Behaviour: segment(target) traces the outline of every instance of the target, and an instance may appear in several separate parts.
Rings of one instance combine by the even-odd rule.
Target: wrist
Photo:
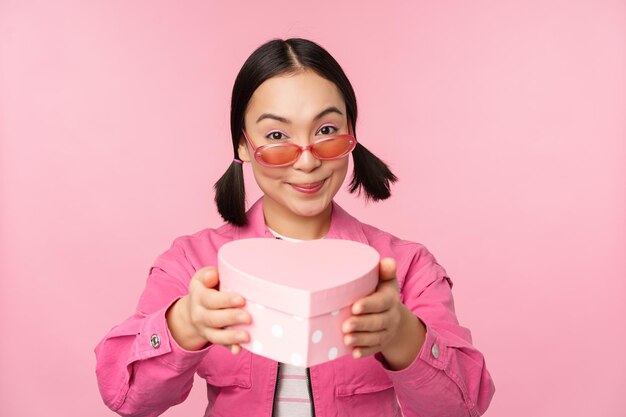
[[[173,339],[183,349],[191,351],[200,350],[207,344],[207,340],[199,334],[195,326],[192,324],[189,312],[189,296],[184,296],[177,300],[166,312],[166,318],[167,324]]]
[[[419,318],[412,313],[406,306],[401,305],[401,318],[399,326],[394,337],[382,348],[381,353],[392,370],[400,370],[409,366],[416,358],[424,342],[425,338],[426,328]]]

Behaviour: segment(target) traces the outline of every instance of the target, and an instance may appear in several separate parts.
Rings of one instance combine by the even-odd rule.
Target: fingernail
[[[354,331],[354,324],[352,323],[344,323],[343,328],[343,332],[346,333],[350,333],[353,329]]]
[[[241,332],[236,334],[236,340],[242,342],[246,341],[247,337],[247,335],[245,333]]]
[[[231,299],[231,301],[233,304],[238,305],[242,303],[243,302],[243,298],[240,296],[233,296]]]
[[[350,344],[354,343],[354,337],[350,336],[345,336],[344,339],[344,344],[347,346],[352,345]]]
[[[360,350],[356,349],[354,350],[353,351],[353,357],[358,359],[362,357],[362,352]]]
[[[247,319],[248,317],[246,313],[242,312],[241,312],[236,315],[236,319],[240,322],[245,322],[249,321]]]

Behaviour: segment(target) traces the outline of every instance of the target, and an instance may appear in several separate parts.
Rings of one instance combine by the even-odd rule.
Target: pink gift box
[[[241,346],[255,353],[281,362],[307,367],[332,360],[350,352],[343,342],[342,324],[351,314],[351,306],[357,300],[374,292],[378,282],[378,268],[380,257],[376,250],[367,245],[349,240],[325,239],[297,242],[263,238],[255,238],[232,241],[222,246],[218,253],[218,264],[220,279],[220,290],[237,292],[247,300],[244,309],[252,316],[252,324],[234,327],[248,331],[251,341]]]

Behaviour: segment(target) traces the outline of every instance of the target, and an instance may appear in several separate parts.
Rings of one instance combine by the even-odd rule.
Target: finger
[[[378,288],[376,292],[355,302],[352,307],[352,314],[357,315],[383,312],[389,309],[393,304],[396,291],[393,286],[383,285]]]
[[[373,355],[376,353],[380,352],[382,350],[382,346],[378,345],[376,346],[364,347],[360,347],[353,349],[352,353],[354,358],[361,358]]]
[[[368,332],[358,332],[349,334],[344,336],[344,343],[346,346],[359,347],[366,347],[379,345],[383,345],[386,340],[387,340],[389,333],[386,329],[382,331]]]
[[[252,321],[250,315],[242,309],[234,308],[226,308],[228,309],[208,310],[204,310],[202,321],[205,326],[215,328],[220,328],[242,324],[248,324]]]
[[[241,351],[241,345],[237,344],[234,344],[230,345],[223,345],[230,350],[233,355],[236,355],[240,353]]]
[[[379,272],[379,279],[384,281],[394,279],[396,278],[396,262],[394,258],[386,257],[388,258],[384,258],[380,261]]]
[[[242,343],[245,343],[249,341],[249,337],[248,333],[242,330],[234,329],[220,329],[206,328],[203,332],[205,338],[209,341],[214,344],[230,345]]]
[[[204,287],[210,288],[214,288],[219,284],[219,280],[218,272],[214,266],[210,266],[199,269],[194,275],[192,279],[195,279],[202,283]]]
[[[199,291],[199,302],[204,307],[211,310],[228,308],[241,307],[245,304],[245,299],[239,294],[232,292],[223,292],[209,288]]]
[[[342,326],[342,331],[345,333],[349,333],[361,331],[380,331],[389,327],[389,315],[383,312],[384,313],[376,313],[358,316],[352,316],[345,321]]]

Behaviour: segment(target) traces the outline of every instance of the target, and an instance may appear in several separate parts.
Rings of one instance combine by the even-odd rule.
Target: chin
[[[323,198],[315,201],[305,202],[297,202],[291,206],[291,210],[293,213],[303,217],[311,217],[319,215],[323,213],[328,207],[331,203],[332,199]]]

